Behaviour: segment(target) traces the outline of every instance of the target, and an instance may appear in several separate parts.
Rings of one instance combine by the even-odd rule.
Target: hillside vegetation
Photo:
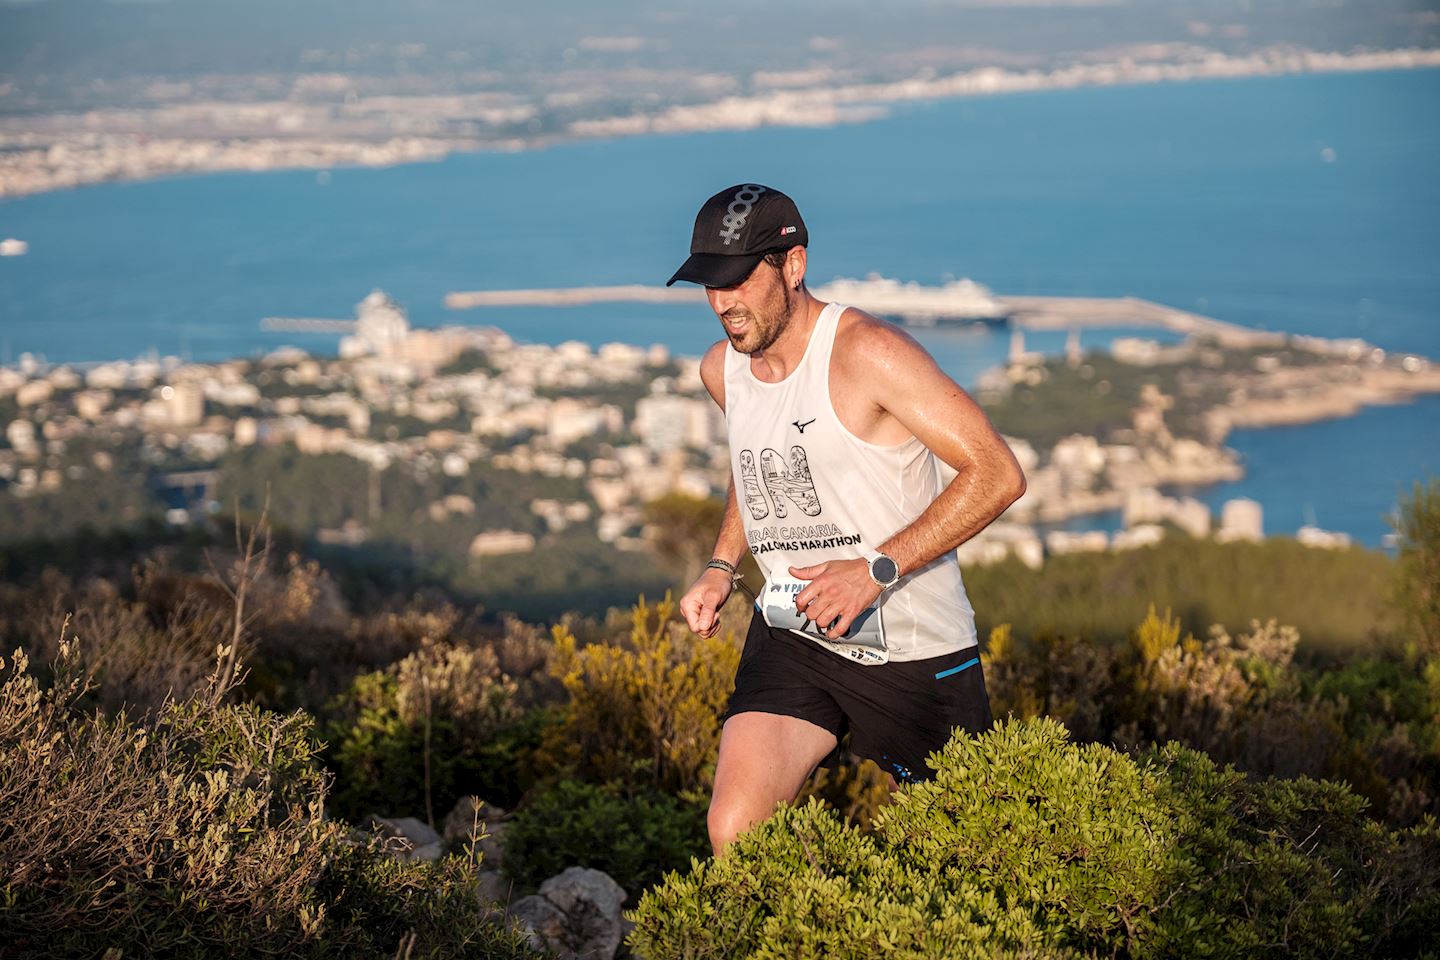
[[[1346,643],[1307,658],[1303,631],[1273,618],[1206,624],[1151,606],[1122,628],[1119,605],[1095,628],[991,625],[981,653],[999,728],[978,737],[957,736],[932,762],[937,778],[891,796],[873,764],[852,762],[816,774],[799,802],[741,840],[726,859],[709,860],[703,816],[747,610],[730,604],[715,639],[686,631],[667,597],[598,619],[563,617],[546,629],[512,619],[490,620],[434,591],[362,599],[340,588],[322,566],[241,527],[233,549],[207,548],[205,572],[168,565],[184,552],[152,553],[122,580],[50,573],[0,589],[0,894],[8,956],[204,956],[222,948],[310,956],[511,957],[519,943],[477,900],[487,866],[467,840],[434,864],[393,861],[368,832],[370,815],[415,816],[434,825],[468,795],[508,808],[502,869],[516,898],[565,865],[609,871],[634,906],[633,950],[646,957],[936,956],[1434,956],[1428,935],[1440,917],[1440,646],[1440,482],[1431,481],[1405,500],[1399,554],[1371,583],[1381,644]],[[1082,583],[1081,560],[1096,560],[1095,581],[1143,589],[1145,563],[1222,567],[1267,569],[1280,597],[1301,595],[1300,579],[1371,561],[1369,553],[1312,554],[1315,566],[1287,562],[1289,544],[1231,548],[1178,541],[1122,558],[1077,558],[1064,575]],[[1220,576],[1193,578],[1223,595]]]

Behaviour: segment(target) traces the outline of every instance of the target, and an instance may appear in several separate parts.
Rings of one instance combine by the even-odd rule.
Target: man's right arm
[[[733,578],[726,570],[706,567],[681,599],[679,607],[691,630],[703,637],[711,636],[718,630],[720,609],[728,599],[734,587]],[[726,561],[737,569],[747,548],[732,477],[718,536],[711,557]]]
[[[734,584],[729,572],[716,568],[705,568],[680,601],[680,610],[691,630],[704,637],[713,636],[719,625],[719,611],[731,594]],[[711,557],[725,561],[737,568],[747,548],[732,476],[720,527]],[[700,373],[707,389],[721,410],[725,410],[724,376],[725,340],[710,347],[702,359]]]

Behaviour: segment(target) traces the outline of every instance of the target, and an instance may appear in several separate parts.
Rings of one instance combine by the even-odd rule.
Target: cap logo
[[[797,231],[797,227],[793,226],[786,226],[781,228],[779,232],[780,236],[784,236],[798,232]]]
[[[766,188],[756,184],[746,184],[736,193],[734,198],[727,208],[727,213],[721,221],[725,228],[718,235],[724,239],[724,244],[728,246],[734,240],[739,239],[739,231],[743,229],[754,204]]]

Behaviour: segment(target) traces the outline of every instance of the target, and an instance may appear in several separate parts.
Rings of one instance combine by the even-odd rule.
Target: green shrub
[[[516,685],[501,670],[491,649],[423,639],[418,650],[387,670],[357,675],[346,693],[330,703],[331,720],[325,730],[328,763],[338,779],[331,806],[335,814],[356,822],[368,815],[418,815],[436,824],[461,796],[472,794],[502,806],[514,803],[533,782],[533,754],[554,714],[540,709],[522,714],[515,697]]]
[[[1174,610],[1187,628],[1198,632],[1217,622],[1233,630],[1270,618],[1296,627],[1304,638],[1303,659],[1334,659],[1375,653],[1378,648],[1397,646],[1395,618],[1387,599],[1397,564],[1382,552],[1353,547],[1346,550],[1318,550],[1285,538],[1225,543],[1173,534],[1154,546],[1112,553],[1063,555],[1048,558],[1042,569],[1032,569],[1013,558],[1002,563],[966,567],[963,577],[982,633],[1007,622],[1023,638],[1048,633],[1082,637],[1095,644],[1124,645],[1149,606]]]
[[[397,862],[381,854],[374,840],[356,842],[342,825],[324,819],[324,776],[314,762],[309,718],[302,713],[278,715],[247,704],[226,704],[231,688],[218,669],[192,698],[168,702],[141,722],[79,710],[86,687],[75,643],[61,643],[48,691],[31,675],[25,654],[16,652],[0,687],[0,920],[6,958],[133,956],[176,958],[255,955],[318,958],[456,957],[513,958],[528,956],[517,937],[481,922],[475,904],[476,866],[456,857],[436,865]]]
[[[1341,784],[1307,779],[1248,780],[1231,769],[1220,769],[1206,755],[1172,745],[1143,754],[1139,763],[1163,773],[1159,791],[1181,829],[1181,843],[1172,853],[1167,902],[1144,953],[1156,956],[1426,956],[1432,921],[1440,914],[1440,834],[1432,821],[1407,831],[1389,832],[1364,815],[1366,801]]]
[[[597,783],[630,779],[669,793],[692,794],[707,787],[713,778],[723,713],[733,688],[740,647],[732,627],[744,613],[744,604],[731,603],[724,609],[724,627],[709,639],[699,637],[674,620],[675,604],[668,597],[651,607],[642,600],[633,608],[628,642],[603,642],[581,646],[566,625],[554,627],[556,653],[550,671],[562,682],[570,700],[564,724],[554,730],[545,747],[550,762],[574,778]]]
[[[655,791],[628,791],[615,784],[599,786],[571,781],[563,781],[534,794],[509,822],[504,838],[504,868],[521,889],[535,889],[541,882],[571,866],[587,866],[604,871],[623,887],[632,901],[668,871],[686,866],[694,858],[709,854],[704,808]]]
[[[1393,524],[1398,541],[1397,577],[1392,590],[1392,602],[1409,634],[1411,643],[1423,653],[1440,656],[1440,477],[1431,476],[1423,483],[1416,482],[1409,496],[1402,496]]]
[[[1292,627],[1254,621],[1236,636],[1215,625],[1203,642],[1188,634],[1168,610],[1161,616],[1152,605],[1125,645],[1096,644],[1045,632],[1033,638],[1018,637],[1004,624],[991,630],[983,657],[992,707],[997,716],[1024,718],[1048,716],[1061,721],[1078,740],[1110,743],[1134,750],[1174,740],[1254,775],[1343,779],[1370,802],[1371,814],[1397,828],[1440,813],[1440,669],[1408,652],[1388,651],[1322,671],[1295,662],[1300,636]]]
[[[398,684],[394,676],[382,670],[356,676],[349,690],[331,705],[331,712],[340,715],[324,728],[325,763],[335,774],[335,787],[329,799],[329,813],[354,823],[362,822],[368,815],[424,815],[426,805],[425,730],[402,719],[396,705]],[[431,759],[428,784],[433,798],[439,797],[440,803],[459,795],[453,752],[442,749],[454,741],[453,727],[443,719],[432,727],[433,740],[443,746]]]
[[[1136,656],[1128,666],[1128,703],[1118,704],[1114,735],[1118,742],[1133,746],[1177,740],[1223,763],[1234,763],[1246,771],[1286,776],[1317,775],[1327,772],[1343,738],[1331,704],[1302,695],[1299,673],[1291,662],[1299,640],[1297,630],[1274,622],[1251,622],[1249,631],[1234,637],[1217,625],[1203,642],[1187,635],[1182,641],[1180,624],[1167,613],[1162,619],[1152,608],[1135,633]]]
[[[958,733],[932,760],[934,780],[903,786],[866,835],[816,802],[787,807],[737,840],[724,858],[702,861],[643,895],[630,945],[640,956],[674,958],[1097,956],[1145,957],[1374,955],[1418,956],[1440,905],[1440,834],[1432,821],[1414,830],[1391,834],[1362,815],[1364,802],[1340,785],[1310,781],[1253,781],[1175,745],[1134,759],[1104,745],[1074,745],[1058,722],[1009,720],[981,737]]]
[[[1080,740],[1109,740],[1111,716],[1107,713],[1121,696],[1117,676],[1120,660],[1114,647],[1047,631],[1031,639],[1017,639],[1008,623],[991,629],[983,655],[986,686],[994,715],[1022,718],[1049,716],[1061,721]]]

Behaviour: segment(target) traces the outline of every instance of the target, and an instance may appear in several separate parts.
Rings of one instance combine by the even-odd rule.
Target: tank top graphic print
[[[934,455],[916,438],[891,446],[873,444],[854,435],[841,423],[830,400],[830,365],[838,322],[846,307],[831,303],[821,311],[799,365],[778,383],[767,383],[753,376],[748,357],[727,346],[725,354],[725,397],[730,456],[738,506],[749,546],[770,585],[788,578],[790,566],[808,566],[828,560],[860,558],[915,520],[941,491],[940,475]],[[953,551],[910,574],[877,601],[889,660],[923,660],[976,645],[974,616]]]

